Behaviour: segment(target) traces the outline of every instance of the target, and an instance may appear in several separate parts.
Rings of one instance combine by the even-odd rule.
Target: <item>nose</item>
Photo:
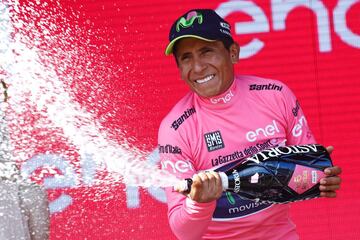
[[[203,62],[201,58],[197,57],[198,58],[194,58],[193,65],[193,70],[195,73],[199,73],[203,72],[206,68],[207,66],[205,62],[204,61]]]

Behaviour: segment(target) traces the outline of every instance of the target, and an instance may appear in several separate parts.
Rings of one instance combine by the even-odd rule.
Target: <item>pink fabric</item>
[[[260,150],[281,145],[294,145],[315,143],[315,139],[310,131],[303,113],[295,97],[286,85],[278,81],[250,76],[239,76],[234,81],[228,91],[219,96],[211,98],[203,98],[191,92],[179,101],[161,123],[159,131],[159,150],[162,167],[175,175],[180,179],[191,177],[196,172],[210,169],[221,170]],[[289,204],[275,205],[262,204],[244,200],[233,194],[225,194],[217,201],[209,203],[197,203],[179,193],[173,192],[169,187],[167,191],[169,223],[175,235],[180,239],[278,239],[298,239],[294,225],[289,218],[288,214]]]

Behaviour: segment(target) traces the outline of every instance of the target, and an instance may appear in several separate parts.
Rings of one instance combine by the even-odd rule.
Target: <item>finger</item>
[[[192,188],[201,188],[202,184],[202,177],[201,179],[200,174],[194,174],[192,178],[193,182],[192,184]]]
[[[194,174],[192,178],[193,182],[192,184],[190,193],[187,196],[191,198],[191,199],[195,201],[199,201],[200,197],[201,197],[201,193],[203,186],[202,180],[199,174]]]
[[[329,176],[336,176],[340,174],[341,174],[342,170],[340,167],[336,166],[332,167],[329,167],[325,169],[324,168],[324,173]]]
[[[201,180],[202,184],[203,189],[204,188],[208,188],[209,186],[209,180],[208,173],[206,172],[200,172],[198,175]]]
[[[334,185],[328,186],[320,185],[319,188],[321,192],[328,192],[335,191],[340,189],[340,185]]]
[[[320,195],[321,197],[334,198],[337,196],[336,192],[332,191],[328,192],[320,192]]]
[[[213,171],[210,171],[206,172],[208,178],[209,186],[207,190],[207,192],[209,195],[209,200],[215,200],[221,197],[223,191],[220,177],[218,173]]]
[[[201,190],[200,188],[198,193],[197,191],[197,195],[194,195],[194,200],[198,202],[208,202],[212,201],[216,199],[215,197],[218,195],[217,192],[214,191],[215,187],[214,188],[216,179],[213,172],[206,171],[198,174],[198,176],[201,180],[202,185],[201,186]]]
[[[326,149],[329,154],[331,154],[333,152],[334,148],[333,146],[327,146]]]
[[[218,198],[222,195],[223,189],[221,179],[219,173],[215,172],[217,173],[214,173],[216,190],[216,198]]]
[[[213,171],[205,171],[204,173],[206,174],[209,180],[214,181],[216,180],[216,177],[217,173]]]
[[[218,186],[220,184],[219,179],[218,173],[211,171],[210,171],[206,172],[206,173],[209,180],[209,189],[214,192],[214,191],[217,192]]]
[[[334,176],[335,177],[330,177],[322,178],[320,181],[320,185],[327,186],[336,185],[340,185],[342,181],[340,177]]]
[[[202,172],[199,172],[198,175],[203,182],[207,181],[208,179],[208,172],[206,171]]]

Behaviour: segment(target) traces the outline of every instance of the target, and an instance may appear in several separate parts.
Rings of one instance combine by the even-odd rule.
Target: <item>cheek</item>
[[[182,79],[186,81],[188,77],[188,70],[187,69],[183,67],[179,67],[179,70],[181,78]]]
[[[230,59],[226,59],[221,65],[220,67],[224,73],[224,74],[228,74],[232,72],[233,68],[233,64]]]

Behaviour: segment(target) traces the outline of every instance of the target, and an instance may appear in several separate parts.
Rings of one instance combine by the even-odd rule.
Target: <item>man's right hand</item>
[[[188,195],[188,197],[197,202],[202,203],[210,202],[219,199],[222,194],[223,189],[222,188],[221,178],[217,172],[209,171],[204,171],[206,172],[201,172],[194,175],[192,179],[193,181],[190,192]]]

